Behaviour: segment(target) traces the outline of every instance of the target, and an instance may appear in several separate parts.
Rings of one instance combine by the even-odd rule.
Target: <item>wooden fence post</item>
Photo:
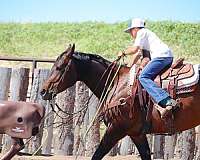
[[[66,112],[70,113],[69,114],[58,112],[58,114],[64,118],[57,117],[55,123],[59,123],[55,125],[55,130],[54,134],[56,135],[54,139],[54,150],[55,154],[62,155],[72,155],[73,153],[73,143],[74,139],[73,124],[73,117],[77,115],[75,115],[73,116],[75,99],[75,85],[69,88],[65,91],[57,95],[57,102],[60,107],[61,108]]]
[[[32,83],[31,94],[30,101],[33,102],[38,103],[42,105],[46,108],[49,107],[46,105],[48,105],[47,101],[43,100],[39,93],[41,89],[43,83],[47,77],[49,73],[49,69],[35,69],[34,72],[33,85]],[[43,135],[43,130],[44,124],[45,123],[41,124],[40,130],[38,134],[30,141],[29,146],[29,152],[36,154],[41,154],[41,143]],[[51,136],[49,135],[54,133],[48,133],[48,136]]]
[[[10,83],[11,73],[11,68],[6,68],[0,67],[0,76],[1,74],[0,79],[0,100],[6,100],[8,99],[8,95]],[[1,151],[3,143],[2,145],[2,139],[3,135],[1,133],[0,136],[0,153]]]
[[[43,128],[44,127],[41,131],[41,133],[43,129],[42,147],[42,154],[46,155],[50,155],[51,153],[52,146],[53,136],[53,128],[54,118],[55,120],[54,115],[54,113],[53,113],[50,105],[48,101],[46,103],[45,110],[46,110],[44,123],[43,126],[44,124]]]
[[[84,120],[82,116],[84,115],[79,114],[74,120],[74,142],[73,151],[73,155],[78,155],[76,154],[83,155],[85,154],[84,148],[83,148],[85,144],[81,144],[83,143],[83,140],[81,136],[81,127],[83,124],[83,120]],[[88,92],[86,92],[87,86],[82,82],[77,82],[76,85],[76,90],[75,103],[75,107],[74,112],[76,112],[82,108],[87,101],[88,99]]]
[[[169,136],[165,136],[165,142],[164,155],[164,159],[167,159],[174,158],[174,154],[176,142],[177,136],[175,133],[175,135]]]
[[[8,95],[10,84],[11,72],[12,72],[11,68],[6,68],[0,67],[0,76],[1,74],[0,79],[0,100],[6,100],[8,99]]]
[[[153,157],[155,159],[160,159],[164,158],[164,136],[162,135],[155,135],[154,138],[154,147],[153,154],[154,152]]]
[[[176,142],[175,151],[176,158],[181,159],[182,157],[182,152],[183,140],[182,136],[183,137],[182,133],[178,133],[180,134],[177,134],[177,138]]]
[[[133,143],[130,137],[128,136],[124,137],[121,141],[120,150],[120,155],[125,155],[123,156],[127,155],[131,155],[133,152]]]
[[[182,154],[182,158],[180,159],[187,160],[193,160],[194,158],[195,142],[195,128],[191,129],[190,129],[182,132],[183,136],[182,138],[183,138]]]
[[[195,160],[200,160],[200,125],[196,127],[195,130],[196,131],[195,134],[196,134],[195,147],[196,148],[195,151]]]
[[[29,81],[29,69],[27,68],[20,68],[16,69],[12,69],[10,84],[10,100],[15,101],[26,101],[28,87]],[[12,141],[10,136],[4,134],[3,139],[4,143],[2,151],[5,152],[7,152],[10,148],[12,144]]]
[[[92,156],[96,150],[100,142],[100,124],[98,118],[93,124],[90,129],[88,133],[86,145],[86,156]],[[89,125],[92,121],[96,113],[99,101],[97,97],[94,94],[93,96],[91,91],[89,91],[89,95],[91,96],[92,94],[92,96],[89,102],[88,107],[89,123]]]
[[[26,101],[27,94],[29,82],[29,70],[30,72],[29,68],[21,68],[17,69],[12,69],[11,79],[10,86],[10,99],[14,101]]]
[[[154,135],[150,134],[145,135],[147,136],[148,143],[150,148],[151,154],[153,151],[153,136]]]

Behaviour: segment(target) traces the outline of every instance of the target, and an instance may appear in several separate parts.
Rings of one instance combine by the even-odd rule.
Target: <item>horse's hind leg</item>
[[[14,156],[22,149],[24,148],[24,143],[22,139],[20,138],[12,138],[13,144],[8,152],[4,155],[2,156],[0,160],[9,160]]]
[[[126,135],[125,131],[121,128],[119,126],[115,127],[111,125],[107,128],[107,129],[100,143],[100,144],[94,154],[92,158],[92,160],[101,160],[112,148],[117,142],[125,136],[126,136]]]
[[[135,136],[130,136],[132,140],[136,146],[140,155],[142,160],[151,160],[151,153],[147,139],[146,135],[139,135],[141,136],[133,137]]]

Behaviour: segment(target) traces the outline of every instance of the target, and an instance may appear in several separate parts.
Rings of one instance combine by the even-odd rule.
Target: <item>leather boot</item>
[[[167,98],[163,100],[158,104],[164,108],[161,113],[161,118],[164,119],[171,113],[172,113],[172,111],[176,109],[178,106],[179,105],[176,100],[173,99],[169,97],[167,97]]]

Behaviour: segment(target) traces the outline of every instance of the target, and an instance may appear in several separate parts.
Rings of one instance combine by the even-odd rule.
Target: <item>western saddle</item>
[[[188,89],[187,87],[186,87],[182,84],[182,80],[187,79],[193,76],[194,76],[195,73],[193,65],[188,63],[184,63],[184,59],[180,58],[173,63],[170,68],[169,68],[156,77],[154,81],[161,87],[166,90],[173,99],[177,99],[179,97],[176,95],[183,93],[188,93],[193,92],[196,88],[197,85],[189,85]],[[143,116],[144,126],[143,130],[147,133],[150,132],[151,113],[153,109],[153,106],[159,111],[163,110],[161,109],[164,109],[156,104],[153,105],[152,103],[153,102],[151,98],[142,87],[138,80],[139,75],[139,71],[137,71],[135,79],[135,81],[139,82],[133,84],[132,94],[133,98],[137,92],[138,94],[141,110],[144,111]],[[173,113],[172,115],[166,122],[167,127],[169,127],[169,134],[173,134],[175,131],[173,127]],[[150,60],[150,59],[146,57],[144,57],[141,63],[141,67],[138,68],[141,70]],[[136,86],[137,84],[137,91],[135,90]]]
[[[177,93],[181,93],[178,88],[181,82],[180,82],[181,80],[189,78],[193,76],[194,75],[194,71],[193,66],[192,64],[185,63],[184,65],[184,59],[182,58],[180,58],[168,69],[163,73],[160,76],[159,74],[155,80],[155,82],[158,82],[162,88],[166,89],[169,93],[172,98],[176,98]],[[191,92],[194,91],[194,87],[193,89],[189,91]],[[177,92],[178,91],[180,92]]]

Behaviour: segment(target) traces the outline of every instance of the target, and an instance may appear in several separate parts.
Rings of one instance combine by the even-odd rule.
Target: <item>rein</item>
[[[90,96],[85,104],[83,105],[84,107],[77,111],[73,113],[68,113],[70,112],[65,111],[56,103],[54,99],[57,94],[56,93],[56,87],[55,87],[49,91],[52,91],[52,98],[53,99],[49,100],[50,107],[51,105],[52,110],[56,115],[62,119],[65,118],[61,116],[55,111],[55,107],[53,106],[56,106],[58,110],[58,112],[61,112],[70,116],[73,116],[78,114],[82,112],[85,113],[86,113],[87,109],[88,109],[88,105],[90,100],[94,94],[94,91],[96,91],[105,75],[108,71],[110,69],[109,75],[108,76],[102,93],[101,96],[100,100],[102,99],[102,95],[104,94],[108,81],[111,75],[112,71],[115,67],[117,63],[120,59],[122,57],[119,57],[111,63],[104,72],[101,77],[96,86],[94,90]],[[70,69],[69,66],[71,63],[72,59],[70,59],[70,61],[66,67],[65,68],[63,73],[62,71],[62,74],[59,79],[60,80],[58,80],[54,82],[51,83],[53,84],[57,82],[60,83],[64,78],[65,73]]]
[[[119,61],[121,57],[119,57],[111,63],[107,69],[102,76],[103,77],[108,70],[109,67],[110,69],[111,65],[112,67],[107,78],[103,91],[100,98],[99,102],[97,106],[99,106],[96,108],[98,108],[95,114],[88,127],[83,137],[83,141],[86,141],[86,137],[88,133],[95,121],[98,116],[100,111],[107,96],[110,91],[110,89],[114,80],[116,77],[121,67],[121,62],[119,65],[116,72],[115,72],[114,76],[111,81],[109,85],[107,90],[106,91],[106,87],[108,83],[110,77],[113,70],[116,66],[118,61]],[[76,152],[76,157],[75,159],[79,158],[78,157],[78,155],[80,148],[79,146],[77,153]],[[84,146],[84,144],[82,141],[82,145]],[[102,79],[101,77],[100,81]],[[104,93],[105,91],[105,95]]]
[[[108,89],[111,88],[112,84],[114,81],[114,80],[116,77],[121,67],[121,63],[120,63],[115,74],[110,83],[106,92],[105,91],[104,89],[105,95],[104,93],[102,94],[100,99],[99,102],[98,107],[96,108],[98,108],[94,116],[94,117],[91,122],[88,128],[85,133],[84,138],[85,139],[87,134],[92,126],[101,109],[103,105],[102,105],[104,102],[110,90]],[[113,64],[115,64],[113,68],[116,66],[116,61],[120,61],[119,60],[118,58]],[[108,77],[107,82],[108,83],[108,79],[111,77],[109,77],[111,74],[112,70],[113,71],[112,69]],[[106,86],[108,84],[105,85]],[[104,88],[105,89],[105,86]]]

